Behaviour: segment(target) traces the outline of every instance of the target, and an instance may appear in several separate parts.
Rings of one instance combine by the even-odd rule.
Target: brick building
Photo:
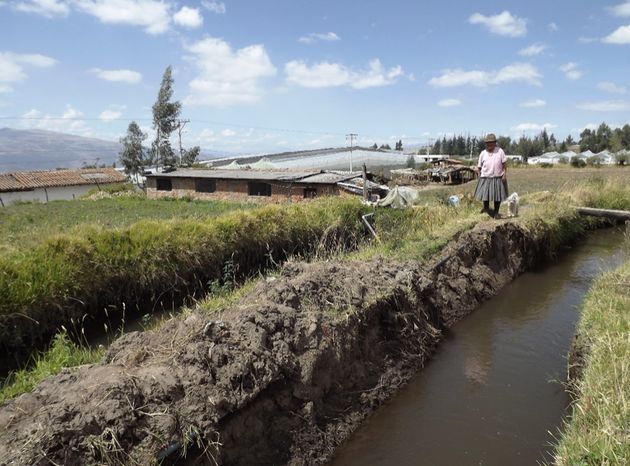
[[[352,192],[346,188],[349,183],[362,183],[361,173],[355,172],[286,171],[230,170],[205,170],[181,169],[172,172],[147,175],[146,189],[148,197],[183,197],[187,196],[198,199],[213,200],[223,199],[236,200],[252,200],[274,202],[290,200],[294,201],[323,196],[341,195]]]

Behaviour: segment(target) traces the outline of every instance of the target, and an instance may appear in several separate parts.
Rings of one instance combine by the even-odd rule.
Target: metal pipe
[[[380,243],[381,241],[370,222],[368,219],[374,216],[374,213],[369,213],[371,214],[366,214],[362,216],[362,220],[363,222],[366,226],[375,239]]]

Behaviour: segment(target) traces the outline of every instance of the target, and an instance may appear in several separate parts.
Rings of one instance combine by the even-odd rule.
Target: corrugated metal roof
[[[103,184],[125,182],[127,179],[125,175],[112,168],[101,168],[99,169],[52,170],[50,171],[25,171],[0,174],[0,192],[31,190],[37,188]]]
[[[297,181],[309,176],[318,174],[321,171],[288,171],[236,170],[207,170],[181,169],[167,173],[159,173],[147,175],[148,178],[154,177],[161,178],[198,178],[221,179],[255,180],[268,181]]]

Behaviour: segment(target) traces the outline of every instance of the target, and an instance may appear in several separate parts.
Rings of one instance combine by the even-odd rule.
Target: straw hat
[[[491,133],[487,134],[484,140],[484,142],[496,142],[497,140],[495,134]]]

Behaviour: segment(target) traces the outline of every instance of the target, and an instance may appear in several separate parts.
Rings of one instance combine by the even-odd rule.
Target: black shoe
[[[481,214],[488,213],[489,211],[489,209],[484,207],[484,209],[483,207],[479,213]]]

